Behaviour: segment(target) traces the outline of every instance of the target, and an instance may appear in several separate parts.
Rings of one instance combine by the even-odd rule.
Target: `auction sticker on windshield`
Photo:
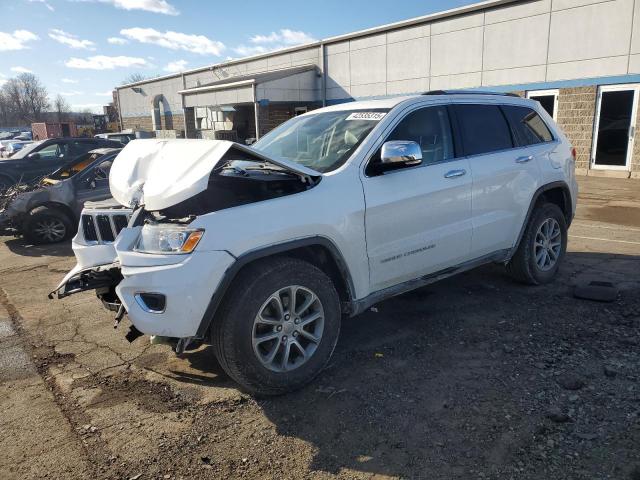
[[[378,121],[382,119],[386,114],[386,112],[354,112],[349,115],[345,120],[361,120]]]

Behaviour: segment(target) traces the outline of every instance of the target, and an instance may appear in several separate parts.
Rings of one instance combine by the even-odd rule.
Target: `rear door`
[[[471,242],[471,178],[468,159],[456,157],[448,107],[442,105],[416,108],[404,117],[383,141],[402,140],[415,141],[421,146],[423,158],[422,165],[387,171],[376,171],[375,166],[379,159],[382,140],[377,146],[377,151],[370,160],[362,180],[366,204],[366,242],[369,261],[371,290],[375,291],[432,273],[463,262],[469,258]]]
[[[522,145],[508,121],[504,108],[497,104],[456,104],[455,110],[465,153],[468,157],[473,178],[472,199],[472,217],[473,231],[472,250],[475,258],[513,247],[521,228],[533,195],[540,183],[540,171],[537,157],[544,155],[544,148],[534,149]]]

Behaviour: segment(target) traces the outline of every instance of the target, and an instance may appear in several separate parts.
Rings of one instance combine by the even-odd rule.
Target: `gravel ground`
[[[47,248],[26,246],[20,239],[0,238],[0,297],[10,321],[0,327],[0,392],[0,451],[0,478],[252,478],[603,479],[640,480],[640,182],[584,178],[578,216],[572,227],[568,255],[556,282],[536,289],[513,283],[499,266],[488,266],[381,303],[366,313],[344,322],[341,338],[331,365],[316,381],[298,393],[260,401],[241,393],[221,371],[208,347],[177,358],[164,346],[150,346],[144,337],[129,345],[91,293],[51,303],[45,296],[74,262],[68,245]],[[574,287],[590,280],[611,281],[621,290],[613,303],[601,303],[574,298]],[[60,455],[45,457],[41,445],[54,437]]]

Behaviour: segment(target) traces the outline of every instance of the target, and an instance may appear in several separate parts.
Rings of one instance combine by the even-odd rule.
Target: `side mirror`
[[[381,152],[381,163],[388,166],[397,165],[403,165],[412,166],[422,164],[422,151],[420,146],[416,142],[412,141],[395,140],[386,142],[383,144]]]
[[[42,157],[41,156],[38,152],[34,152],[34,153],[29,154],[29,158],[33,160],[38,160]]]

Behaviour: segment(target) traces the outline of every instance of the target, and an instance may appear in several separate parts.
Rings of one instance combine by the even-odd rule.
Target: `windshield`
[[[255,149],[269,156],[284,158],[323,173],[329,172],[342,166],[375,126],[385,115],[388,109],[375,109],[364,111],[347,110],[312,114],[293,118],[270,132],[253,145]]]
[[[44,142],[44,140],[42,141],[36,142],[29,144],[25,146],[16,153],[9,158],[13,159],[20,159],[25,157]]]

